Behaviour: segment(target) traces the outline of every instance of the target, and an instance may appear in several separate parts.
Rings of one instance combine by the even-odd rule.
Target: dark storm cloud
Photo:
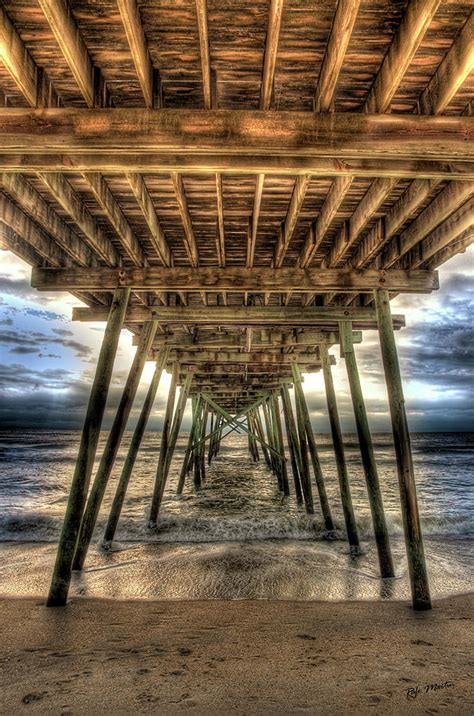
[[[9,353],[21,355],[32,354],[36,354],[38,349],[34,348],[25,346],[16,346],[16,347],[9,350]]]
[[[0,325],[5,325],[5,326],[9,325],[13,325],[13,319],[9,318],[5,318],[7,319],[0,320]]]
[[[10,330],[0,330],[0,344],[13,346],[9,352],[14,353],[36,353],[40,354],[47,346],[53,345],[59,345],[73,350],[76,356],[86,360],[90,359],[92,352],[92,348],[76,340],[65,337],[72,334],[69,330],[53,329],[55,333],[60,335],[50,335],[43,332],[34,331],[30,332]],[[26,348],[31,349],[26,352]]]

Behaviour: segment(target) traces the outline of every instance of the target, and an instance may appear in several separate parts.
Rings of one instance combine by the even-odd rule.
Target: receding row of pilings
[[[235,429],[247,433],[250,457],[257,462],[261,453],[282,494],[289,495],[291,491],[284,445],[282,417],[284,422],[296,500],[310,514],[314,514],[313,483],[316,487],[325,528],[330,532],[334,526],[303,386],[303,380],[295,357],[291,362],[292,378],[281,381],[280,388],[262,395],[251,405],[233,416],[209,395],[198,390],[192,394],[192,424],[177,487],[178,495],[182,492],[188,474],[192,472],[195,490],[200,490],[206,474],[206,444],[208,445],[207,464],[211,463],[219,452],[222,440]],[[145,323],[117,411],[91,489],[89,488],[119,337],[124,321],[130,294],[130,289],[119,288],[114,293],[88,405],[47,604],[53,606],[66,605],[72,570],[82,570],[108,482],[123,436],[147,357],[157,329],[156,319]],[[427,609],[431,607],[416,493],[408,427],[388,295],[385,290],[376,290],[375,297],[380,341],[392,423],[413,604],[416,609]],[[339,327],[342,354],[346,364],[382,577],[394,577],[394,571],[375,457],[352,339],[351,321],[341,321]],[[193,386],[193,373],[186,374],[176,402],[179,373],[179,364],[174,362],[164,419],[158,463],[149,516],[149,526],[155,527],[187,401]],[[329,355],[325,346],[320,346],[320,353],[346,532],[351,551],[358,552],[359,538],[353,507]],[[153,376],[134,432],[117,486],[104,536],[104,545],[113,540],[128,486],[164,368],[168,361],[167,349],[163,349],[158,358]],[[293,402],[290,395],[290,384],[294,389]]]

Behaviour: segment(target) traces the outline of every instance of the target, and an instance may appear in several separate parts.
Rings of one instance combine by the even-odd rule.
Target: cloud
[[[73,350],[76,356],[85,360],[90,360],[93,350],[91,347],[76,340],[65,337],[68,335],[73,335],[71,331],[59,329],[53,329],[55,333],[60,335],[52,335],[42,332],[37,331],[29,332],[18,330],[0,330],[0,344],[10,344],[15,346],[9,351],[13,353],[33,353],[42,351],[46,346],[53,345],[58,345]],[[27,347],[35,350],[20,350]]]

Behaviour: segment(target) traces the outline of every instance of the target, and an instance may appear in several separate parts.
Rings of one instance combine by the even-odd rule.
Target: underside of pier
[[[282,493],[293,497],[310,513],[320,510],[328,532],[334,527],[305,396],[303,373],[323,371],[347,537],[352,551],[359,547],[332,373],[330,347],[338,345],[347,369],[382,578],[394,576],[376,464],[354,349],[367,329],[378,329],[396,449],[402,509],[414,608],[431,607],[404,400],[394,332],[404,326],[404,317],[390,314],[390,299],[401,293],[427,293],[438,288],[436,268],[473,242],[474,139],[471,112],[474,58],[472,3],[447,0],[196,0],[2,0],[0,12],[0,244],[33,265],[32,285],[40,291],[71,291],[82,303],[72,314],[76,321],[106,321],[48,602],[49,606],[65,605],[72,571],[82,567],[146,360],[157,363],[120,478],[104,539],[111,542],[163,370],[172,372],[149,520],[155,526],[188,398],[192,404],[192,428],[177,491],[182,491],[191,469],[196,490],[205,479],[205,448],[211,462],[227,430],[246,430],[252,459],[262,454]],[[133,333],[137,349],[92,487],[93,467],[119,336],[124,327]]]

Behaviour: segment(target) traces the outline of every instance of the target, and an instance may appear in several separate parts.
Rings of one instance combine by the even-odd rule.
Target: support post
[[[340,325],[340,331],[342,351],[345,359],[349,382],[361,454],[368,494],[378,554],[381,576],[385,578],[394,577],[394,570],[387,527],[385,517],[382,497],[371,435],[360,380],[352,338],[352,325],[350,321],[342,321]]]
[[[137,390],[145,363],[153,342],[157,328],[157,320],[145,323],[140,339],[126,382],[123,392],[103,453],[94,482],[92,486],[82,520],[73,563],[73,570],[82,570],[110,475],[112,471]]]
[[[295,385],[295,391],[297,392],[302,410],[303,417],[307,441],[317,488],[322,512],[326,530],[332,531],[335,529],[331,513],[326,491],[323,474],[321,469],[315,440],[308,409],[304,392],[302,385],[302,379],[299,367],[295,362],[292,365],[293,378]]]
[[[186,475],[190,470],[192,447],[195,441],[196,433],[196,415],[200,405],[201,397],[199,396],[192,396],[192,402],[193,406],[192,411],[192,423],[187,446],[178,482],[177,491],[176,495],[181,495],[183,491]]]
[[[159,385],[162,373],[167,360],[168,350],[165,349],[161,354],[156,363],[155,371],[149,386],[147,393],[129,448],[119,480],[106,527],[103,541],[105,547],[113,541],[125,498],[126,493],[139,449],[143,438]]]
[[[290,400],[288,385],[283,384],[281,388],[281,393],[286,432],[294,481],[297,504],[303,504],[303,497],[298,466],[298,462],[296,457],[297,445],[297,439],[296,426]]]
[[[353,508],[346,463],[345,459],[344,448],[332,375],[329,355],[325,347],[321,346],[320,348],[329,417],[337,468],[343,511],[347,535],[350,547],[353,553],[359,553],[360,546],[356,522]]]
[[[279,407],[278,396],[277,392],[272,392],[271,399],[272,410],[274,418],[276,443],[278,452],[284,457],[284,452],[283,435],[281,419]],[[286,497],[290,494],[287,470],[286,462],[284,458],[280,460],[280,468],[282,492]]]
[[[388,394],[396,456],[407,555],[411,586],[413,607],[417,610],[426,610],[431,608],[431,602],[417,499],[415,480],[407,418],[399,364],[393,328],[388,292],[384,290],[374,291],[381,349]]]
[[[119,288],[115,291],[110,309],[85,418],[77,460],[58,548],[47,604],[49,607],[66,605],[70,583],[73,557],[93,466],[118,343],[130,295],[130,289]]]
[[[308,514],[314,514],[314,506],[310,478],[309,472],[308,449],[306,432],[303,409],[301,402],[301,395],[297,388],[297,382],[294,383],[295,397],[295,402],[299,445],[300,467],[300,471],[303,494],[306,510]]]
[[[164,471],[169,443],[171,425],[173,414],[177,384],[179,372],[179,365],[176,361],[173,365],[171,380],[163,424],[159,458],[149,517],[149,527],[156,527],[156,522],[160,497],[161,482]]]

